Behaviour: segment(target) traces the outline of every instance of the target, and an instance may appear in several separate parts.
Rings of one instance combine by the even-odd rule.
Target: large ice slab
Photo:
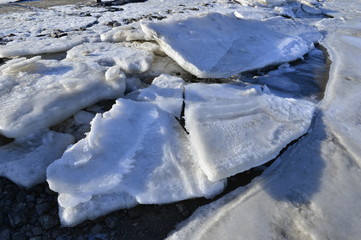
[[[96,62],[102,66],[111,66],[116,65],[120,67],[122,71],[130,74],[133,73],[141,73],[147,71],[151,66],[153,59],[153,54],[150,52],[144,50],[127,47],[117,44],[108,43],[104,42],[105,43],[86,43],[73,48],[67,54],[67,59],[75,62],[79,61]]]
[[[92,122],[91,130],[87,137],[71,147],[64,154],[62,158],[50,165],[47,171],[47,180],[51,189],[59,193],[60,218],[63,224],[68,226],[74,225],[86,219],[97,217],[117,209],[133,206],[137,203],[150,204],[168,203],[194,197],[210,197],[220,192],[224,186],[224,181],[214,183],[210,182],[191,155],[189,143],[186,133],[171,114],[159,108],[153,103],[119,99],[109,112],[96,116]],[[107,205],[101,202],[106,199],[113,204]]]
[[[264,67],[268,65],[277,64],[294,60],[301,57],[308,52],[312,45],[308,39],[304,39],[301,35],[310,32],[317,33],[317,29],[310,27],[306,27],[301,24],[280,18],[260,21],[259,20],[241,19],[233,15],[224,15],[217,13],[211,13],[194,17],[189,17],[184,20],[143,23],[141,25],[144,32],[155,39],[160,45],[164,52],[172,58],[181,66],[186,70],[201,78],[215,78],[228,77],[243,71],[251,70]],[[289,26],[297,24],[302,31],[295,34],[287,30]],[[274,30],[275,26],[281,30]]]
[[[185,96],[186,100],[186,108],[185,112],[186,128],[190,134],[190,138],[194,155],[198,157],[201,167],[211,181],[217,181],[262,164],[276,157],[283,148],[292,141],[306,133],[313,117],[314,105],[310,102],[299,100],[283,98],[260,92],[255,89],[244,89],[225,84],[215,84],[211,85],[201,84],[191,84],[186,86]]]
[[[84,108],[100,100],[112,98],[117,98],[123,95],[125,87],[124,78],[106,78],[104,71],[93,65],[82,63],[73,63],[65,61],[47,60],[41,60],[39,56],[29,59],[22,58],[9,61],[4,65],[0,66],[0,105],[2,106],[0,110],[0,133],[11,138],[15,138],[26,135],[39,129],[49,127],[62,121]]]
[[[73,143],[74,139],[71,135],[59,133],[51,131],[43,131],[41,132],[35,133],[28,136],[16,139],[15,141],[6,145],[0,147],[0,175],[8,178],[17,184],[22,186],[29,187],[42,182],[46,180],[46,169],[52,162],[61,157],[66,148]]]
[[[66,51],[80,44],[85,41],[85,38],[79,37],[80,36],[71,38],[70,37],[54,38],[47,38],[38,40],[28,41],[13,43],[8,44],[4,46],[0,46],[0,58],[9,57],[29,55],[34,55],[46,53],[52,53]]]

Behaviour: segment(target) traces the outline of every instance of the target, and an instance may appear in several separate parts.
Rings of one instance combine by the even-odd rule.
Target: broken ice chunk
[[[87,219],[96,217],[117,209],[132,206],[136,203],[150,204],[167,203],[202,196],[211,197],[220,192],[224,187],[224,181],[214,183],[209,181],[190,153],[189,141],[185,132],[172,115],[160,109],[152,103],[118,99],[112,109],[102,115],[97,115],[93,121],[91,130],[85,139],[80,141],[65,152],[62,158],[53,163],[47,170],[47,180],[51,189],[59,193],[60,217],[61,221],[64,225],[71,226]],[[112,203],[109,207],[99,201],[106,198]]]
[[[230,87],[226,84],[222,85],[191,84],[186,86],[186,103],[185,116],[186,124],[195,157],[199,159],[201,167],[211,181],[217,181],[262,164],[276,157],[281,150],[289,143],[306,133],[310,125],[314,110],[314,104],[305,101],[283,98],[259,92],[254,90]],[[207,100],[207,95],[213,95],[213,99]],[[199,96],[195,95],[199,89]]]
[[[105,81],[104,71],[95,64],[75,63],[65,61],[47,60],[40,60],[36,57],[32,59],[17,61],[11,61],[0,69],[2,73],[0,76],[0,104],[2,107],[0,110],[0,133],[11,138],[15,138],[26,135],[40,129],[49,127],[62,121],[84,108],[100,100],[112,98],[117,98],[123,95],[125,87],[125,81]]]
[[[298,23],[293,23],[283,18],[278,18],[276,26],[283,31],[278,31],[274,30],[275,20],[253,20],[240,19],[232,15],[224,15],[217,13],[211,13],[194,17],[190,17],[184,20],[143,23],[141,25],[144,32],[155,39],[159,44],[165,53],[176,61],[181,67],[200,78],[217,78],[228,77],[243,71],[251,70],[261,68],[268,65],[277,64],[294,60],[301,57],[308,52],[311,46],[308,41],[300,37],[304,34],[311,32],[317,32],[316,28],[309,27],[307,28]],[[299,26],[301,30],[295,33],[286,30],[290,24],[293,30],[295,24]],[[267,22],[272,21],[272,24]]]
[[[150,52],[144,50],[125,47],[119,44],[108,43],[104,42],[105,43],[85,43],[74,48],[68,51],[67,56],[67,60],[78,62],[76,61],[96,62],[100,65],[110,67],[116,65],[120,67],[122,71],[129,74],[136,73],[142,73],[148,70],[151,66],[153,59],[153,54]]]
[[[51,131],[42,131],[29,136],[16,139],[15,141],[6,145],[0,147],[0,175],[8,178],[17,184],[26,187],[30,187],[46,180],[46,169],[49,164],[60,157],[68,146],[73,143],[74,139],[71,135],[67,134],[58,133]]]
[[[121,182],[124,174],[130,171],[134,163],[133,157],[150,125],[157,118],[157,112],[155,108],[146,104],[133,104],[129,101],[122,101],[118,100],[111,111],[96,116],[91,123],[91,130],[85,139],[83,139],[74,145],[65,152],[62,158],[50,165],[47,172],[47,180],[51,189],[58,192],[72,194],[79,194],[83,200],[85,195],[92,196],[92,195],[106,192]],[[72,207],[74,206],[61,205],[64,207]]]
[[[137,26],[132,26],[126,25],[128,26],[123,26],[115,28],[105,33],[101,34],[101,40],[105,42],[115,42],[132,41],[136,41],[136,40],[140,41],[149,40],[141,29]]]
[[[66,51],[84,42],[86,38],[80,37],[75,37],[71,38],[66,36],[61,38],[49,38],[45,39],[28,41],[13,43],[8,44],[4,46],[0,46],[0,58],[30,55],[34,55],[46,53],[50,53],[61,52]]]
[[[179,118],[181,114],[182,107],[183,101],[183,90],[184,80],[178,77],[174,77],[166,74],[163,74],[158,77],[154,79],[151,85],[147,88],[142,89],[138,97],[138,100],[143,101],[147,101],[152,102],[158,105],[158,107],[166,111]]]

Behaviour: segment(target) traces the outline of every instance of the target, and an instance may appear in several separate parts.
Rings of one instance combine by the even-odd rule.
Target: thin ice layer
[[[184,20],[146,23],[141,24],[143,31],[157,41],[165,53],[176,61],[181,67],[200,78],[215,78],[228,77],[243,71],[251,70],[261,68],[268,65],[277,64],[294,60],[303,56],[312,46],[306,38],[305,40],[302,36],[309,32],[314,33],[318,31],[314,28],[310,27],[305,27],[301,24],[297,24],[301,30],[293,34],[290,30],[288,33],[287,28],[294,28],[295,23],[281,18],[259,21],[260,20],[240,19],[233,15],[224,15],[217,13],[209,13],[209,14],[190,17]],[[273,30],[275,24],[280,30]]]
[[[67,52],[67,59],[75,62],[80,61],[95,62],[102,66],[111,66],[116,65],[120,67],[122,71],[130,74],[133,73],[142,73],[148,70],[151,66],[153,59],[153,54],[150,52],[144,50],[127,47],[114,43],[85,43],[74,48]]]
[[[11,138],[15,138],[26,135],[39,129],[46,128],[62,121],[74,114],[83,108],[103,99],[116,98],[120,96],[124,93],[125,86],[124,79],[105,79],[104,71],[93,65],[82,63],[73,63],[65,61],[47,60],[41,60],[39,56],[29,59],[22,58],[12,60],[8,62],[0,67],[0,104],[2,107],[0,110],[0,133]]]
[[[238,89],[231,86],[223,85],[190,84],[186,88],[186,108],[185,113],[186,127],[189,133],[194,155],[198,157],[202,168],[211,181],[217,181],[260,165],[276,157],[279,153],[288,143],[306,133],[310,125],[314,110],[314,106],[311,102],[277,97],[273,95],[259,92],[254,89]]]
[[[4,46],[0,46],[0,58],[19,56],[30,55],[34,55],[46,53],[50,53],[61,52],[66,51],[80,44],[85,41],[85,38],[79,37],[64,37],[60,38],[53,38],[39,39],[31,41],[27,41],[8,44]]]
[[[158,108],[157,104],[118,99],[112,109],[102,115],[97,115],[93,121],[91,130],[87,137],[73,146],[64,153],[63,157],[49,166],[47,173],[47,180],[51,189],[59,193],[60,218],[63,224],[69,226],[77,224],[81,221],[103,215],[117,209],[132,206],[136,203],[151,204],[168,203],[194,197],[210,197],[220,192],[224,186],[224,181],[213,183],[209,181],[192,157],[188,140],[184,131],[172,115]],[[111,206],[105,205],[101,202],[104,198],[111,202]]]
[[[73,143],[74,139],[71,135],[67,134],[58,133],[51,131],[43,131],[41,132],[35,133],[29,136],[16,139],[15,141],[6,145],[0,147],[0,176],[6,177],[8,178],[17,184],[26,187],[31,187],[46,180],[46,167],[60,157],[68,146]]]

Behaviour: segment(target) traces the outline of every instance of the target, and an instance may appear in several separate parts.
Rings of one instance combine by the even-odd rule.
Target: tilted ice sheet
[[[51,131],[41,131],[28,136],[15,139],[15,141],[0,147],[0,175],[8,178],[17,184],[26,187],[31,187],[36,184],[43,182],[46,178],[46,167],[60,157],[68,146],[73,143],[74,139],[71,135],[59,133]]]
[[[144,32],[149,36],[154,38],[160,45],[164,52],[172,58],[181,66],[186,70],[200,78],[215,78],[228,77],[243,71],[251,70],[264,67],[268,65],[291,61],[301,57],[311,49],[312,45],[307,38],[306,40],[301,36],[309,33],[313,34],[318,32],[315,28],[304,26],[302,24],[281,18],[259,21],[260,20],[240,19],[233,15],[224,15],[217,13],[209,13],[209,14],[190,17],[184,20],[172,21],[164,21],[156,23],[142,23],[141,25]],[[294,25],[298,25],[301,30],[295,33],[286,30],[294,29]],[[278,31],[274,30],[276,24],[277,27]],[[311,39],[316,41],[319,39]]]
[[[19,42],[15,43],[11,43],[4,46],[0,46],[0,58],[19,56],[30,55],[34,55],[46,53],[50,53],[61,52],[66,51],[80,44],[85,41],[85,38],[79,36],[75,37],[49,38],[44,39],[29,41]]]
[[[151,85],[147,88],[141,89],[137,99],[140,101],[145,101],[152,102],[165,111],[173,115],[179,119],[181,116],[182,107],[183,103],[183,87],[185,83],[183,79],[164,74],[163,74],[158,77],[154,79]]]
[[[179,226],[179,230],[171,235],[169,239],[247,239],[357,239],[361,233],[360,222],[361,218],[360,214],[361,208],[359,202],[361,192],[359,184],[361,177],[359,165],[337,140],[322,120],[321,113],[315,121],[311,132],[290,148],[258,178],[253,180],[251,184],[233,191],[218,201],[199,209],[184,223]]]
[[[117,209],[131,207],[136,203],[151,204],[168,203],[194,197],[210,197],[220,192],[224,186],[224,181],[214,183],[210,182],[191,156],[189,142],[184,131],[173,116],[157,107],[158,104],[119,99],[109,112],[96,116],[92,122],[92,128],[87,137],[68,149],[61,158],[48,167],[47,174],[47,180],[51,189],[59,193],[60,218],[63,224],[69,226],[77,224],[83,220],[100,216]],[[110,206],[104,205],[101,201],[105,200],[111,202]]]
[[[102,66],[111,66],[116,65],[120,67],[122,71],[130,74],[133,73],[141,73],[147,71],[151,66],[153,59],[153,54],[150,52],[144,50],[127,47],[125,47],[119,44],[108,43],[104,42],[105,43],[85,43],[74,48],[67,52],[67,60],[76,62],[78,61],[95,62]]]
[[[0,133],[8,137],[13,138],[24,136],[39,129],[46,128],[62,121],[84,108],[100,100],[112,98],[117,98],[123,95],[125,87],[124,78],[106,79],[104,71],[98,68],[96,64],[74,63],[65,61],[47,60],[41,60],[39,56],[29,59],[22,58],[9,61],[4,65],[0,66],[0,104],[2,107],[0,110]]]
[[[185,115],[186,125],[192,145],[193,153],[198,159],[203,170],[211,181],[217,181],[260,165],[275,158],[284,147],[307,132],[313,116],[314,104],[306,101],[282,98],[250,89],[235,88],[226,84],[215,84],[211,85],[201,84],[190,84],[185,87],[186,104]]]

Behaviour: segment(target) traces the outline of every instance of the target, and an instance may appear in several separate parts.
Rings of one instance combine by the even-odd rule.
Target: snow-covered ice
[[[39,9],[35,11],[0,15],[0,54],[0,134],[16,140],[0,147],[0,174],[28,187],[43,180],[46,166],[53,161],[47,171],[49,186],[59,194],[59,215],[64,226],[71,226],[121,208],[128,208],[140,204],[160,204],[196,197],[211,197],[222,191],[227,180],[216,181],[271,160],[293,139],[299,139],[287,148],[263,174],[251,183],[200,209],[169,238],[178,239],[230,239],[234,238],[257,239],[357,239],[360,235],[360,187],[361,141],[359,109],[361,105],[360,94],[360,5],[357,0],[240,0],[236,1],[214,0],[149,0],[145,2],[122,5],[123,11],[110,12],[106,7],[76,5]],[[323,53],[312,45],[319,42],[326,48],[332,61],[325,97],[319,104],[314,96],[320,89],[312,88],[312,95],[303,94],[302,83],[296,82],[293,73],[304,72],[303,78],[311,78],[317,70],[306,58],[314,56],[317,65]],[[78,142],[67,148],[74,139],[70,135],[53,132],[46,129],[66,119],[66,123],[51,129],[79,128],[78,135],[70,131]],[[44,60],[38,55],[52,59],[48,52],[68,51],[65,60]],[[109,111],[94,103],[103,99],[118,99]],[[222,78],[235,84],[188,83],[195,81],[224,81],[217,79],[199,79],[189,74],[202,78]],[[238,73],[275,64],[273,71],[266,68],[256,72]],[[290,62],[307,55],[304,61]],[[90,132],[82,136],[91,122]],[[307,131],[313,115],[311,130]],[[97,104],[114,104],[109,101]]]
[[[62,121],[84,108],[100,100],[120,97],[124,93],[125,87],[125,82],[123,78],[118,81],[118,79],[106,80],[104,71],[98,68],[96,64],[74,63],[65,61],[49,60],[41,60],[40,57],[34,57],[30,59],[18,58],[9,61],[0,67],[1,76],[0,77],[0,102],[2,107],[0,110],[0,133],[8,137],[13,138],[24,136],[37,130],[49,127]]]
[[[287,62],[300,58],[309,51],[312,46],[312,40],[316,42],[319,39],[305,39],[301,36],[308,33],[317,35],[317,30],[311,27],[306,27],[298,23],[300,31],[295,33],[290,31],[290,26],[294,28],[295,23],[291,21],[281,18],[259,21],[260,20],[241,19],[231,15],[224,15],[217,13],[211,13],[194,17],[190,17],[184,20],[146,23],[141,24],[143,31],[150,37],[154,38],[159,44],[165,53],[172,58],[181,66],[188,71],[200,78],[216,78],[227,77],[245,71],[265,67],[265,66]],[[275,31],[275,26],[282,31]]]
[[[325,19],[317,24],[318,28],[326,33],[322,43],[327,49],[332,61],[329,80],[325,93],[325,98],[319,103],[316,117],[309,133],[291,147],[260,177],[256,179],[248,186],[240,188],[217,201],[199,210],[188,220],[179,226],[179,230],[170,235],[168,239],[236,239],[241,238],[251,239],[357,239],[361,234],[360,230],[361,210],[359,202],[361,191],[359,184],[361,178],[360,167],[361,154],[359,145],[360,139],[359,109],[360,105],[360,70],[359,65],[361,53],[360,46],[360,36],[356,33],[361,31],[360,18],[360,6],[358,1],[327,1],[324,5],[335,18]]]
[[[48,38],[39,40],[19,42],[11,43],[4,46],[0,46],[0,58],[19,56],[30,55],[36,55],[46,53],[53,53],[66,51],[80,44],[86,40],[82,37],[73,37],[73,38],[65,36],[61,38]]]
[[[189,133],[193,152],[198,159],[203,170],[211,181],[217,181],[263,164],[275,158],[286,145],[306,133],[312,120],[314,109],[314,104],[304,101],[277,97],[273,95],[262,93],[254,89],[246,89],[238,88],[224,84],[215,84],[211,85],[201,84],[191,84],[186,86],[185,94],[186,106],[185,115],[186,127]]]
[[[163,74],[156,78],[155,78],[150,86],[141,90],[137,98],[140,101],[146,101],[155,103],[157,106],[165,111],[170,113],[179,119],[181,116],[182,107],[183,103],[183,88],[185,83],[184,80],[178,77],[173,77],[169,75]]]
[[[127,47],[125,47],[119,44],[105,43],[84,43],[84,44],[77,46],[73,48],[67,52],[67,60],[75,62],[82,61],[94,63],[97,63],[101,66],[111,66],[116,65],[120,67],[122,71],[129,74],[136,73],[142,73],[148,70],[151,66],[153,59],[153,54],[150,52],[144,50]]]
[[[137,203],[149,204],[153,203],[167,203],[200,196],[212,197],[224,188],[224,181],[214,183],[210,182],[191,155],[189,143],[186,134],[173,115],[158,108],[156,104],[149,102],[140,102],[118,99],[112,109],[102,115],[98,114],[93,120],[91,130],[85,139],[80,141],[67,150],[61,158],[50,165],[47,171],[47,180],[51,189],[59,193],[59,203],[61,210],[60,218],[64,225],[74,225],[86,219],[102,215],[110,211],[135,205]],[[103,198],[111,199],[113,195],[119,199],[110,210],[108,206],[99,207]],[[172,93],[173,89],[168,89]]]
[[[68,146],[73,143],[74,139],[71,135],[59,133],[51,131],[41,131],[28,136],[19,138],[8,144],[0,147],[0,175],[8,178],[17,184],[22,186],[29,187],[42,182],[46,180],[46,170],[49,164],[60,157]]]

